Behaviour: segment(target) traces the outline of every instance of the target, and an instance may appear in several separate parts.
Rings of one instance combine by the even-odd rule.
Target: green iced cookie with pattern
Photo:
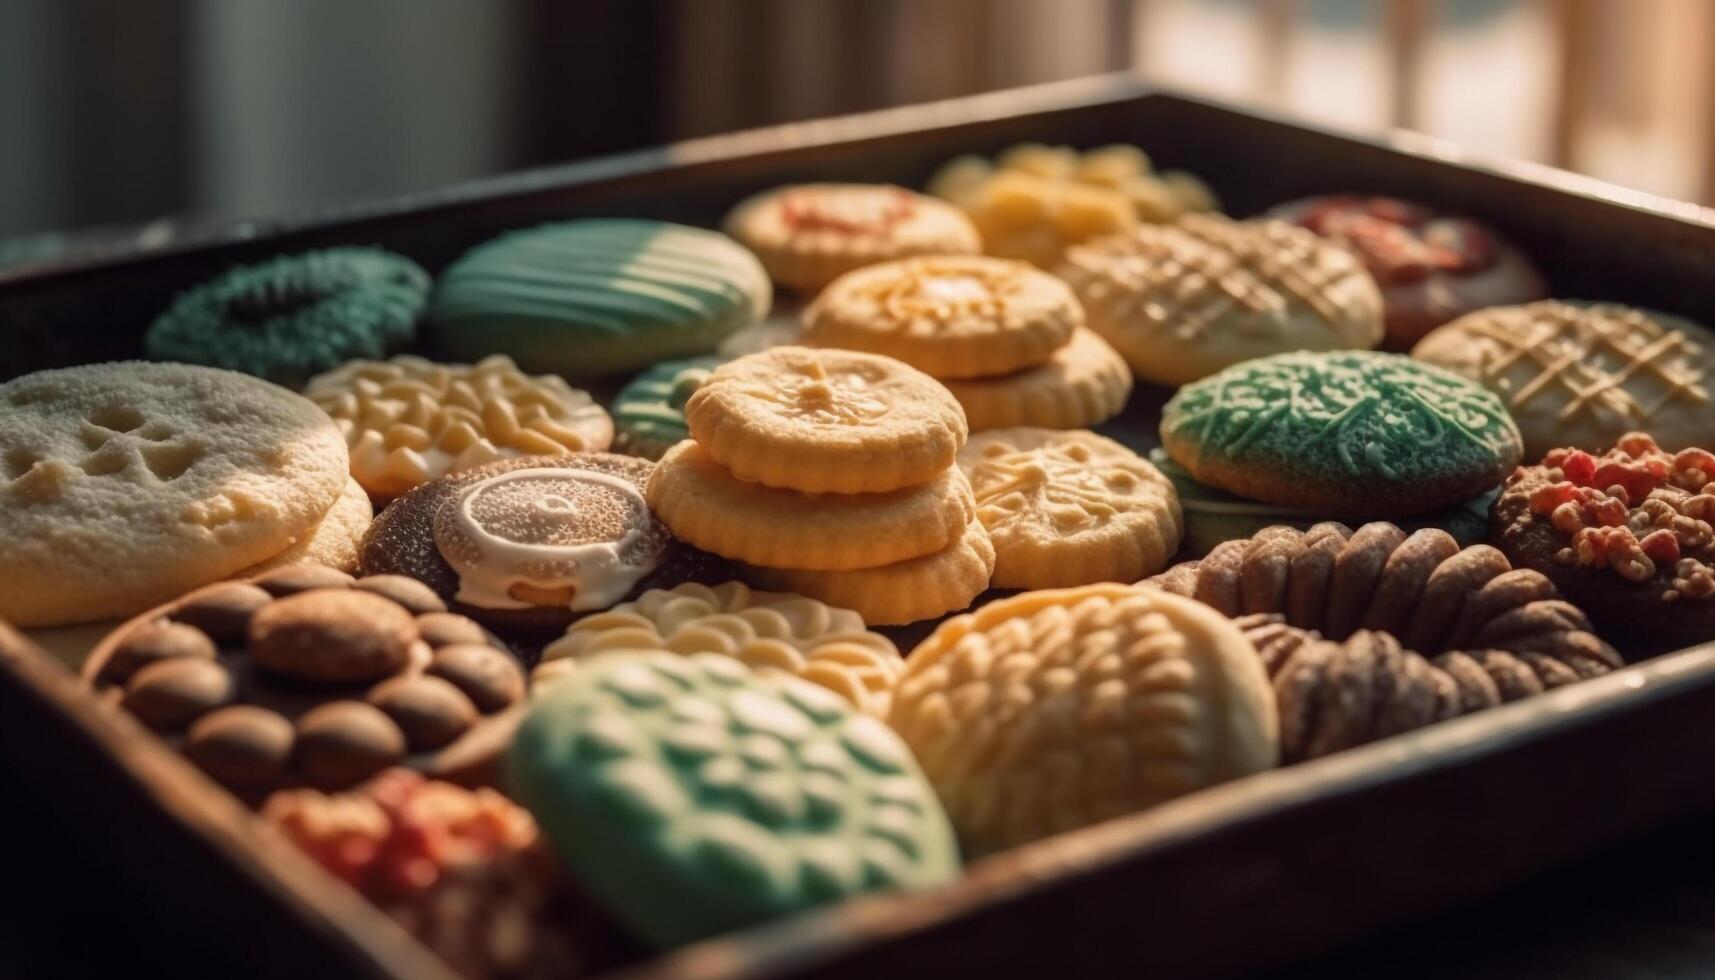
[[[446,270],[439,281],[430,307],[429,328],[436,347],[448,359],[473,361],[494,353],[505,353],[527,372],[589,377],[636,370],[660,360],[711,353],[725,337],[765,317],[771,305],[772,287],[764,270],[753,254],[722,234],[681,225],[634,219],[591,219],[550,224],[512,232],[471,250]]]
[[[855,710],[835,693],[778,671],[754,672],[733,657],[641,651],[604,655],[540,689],[509,750],[510,786],[584,887],[642,939],[659,947],[674,946],[859,893],[931,886],[952,880],[960,873],[957,850],[947,816],[907,748],[891,728]]]
[[[704,382],[714,368],[727,359],[717,355],[662,362],[644,371],[622,388],[613,402],[611,413],[615,426],[615,450],[657,461],[668,448],[690,436],[683,411],[685,402]]]
[[[311,376],[357,358],[381,359],[411,343],[428,299],[430,277],[410,259],[376,248],[334,248],[278,258],[260,264],[236,268],[179,296],[150,326],[145,337],[145,353],[150,359],[208,365],[261,377],[297,389]]]
[[[1501,401],[1476,382],[1402,355],[1363,351],[1287,353],[1243,362],[1183,388],[1164,406],[1161,433],[1166,452],[1198,481],[1247,499],[1334,515],[1342,521],[1402,517],[1445,508],[1494,488],[1519,463],[1523,447],[1519,431]]]

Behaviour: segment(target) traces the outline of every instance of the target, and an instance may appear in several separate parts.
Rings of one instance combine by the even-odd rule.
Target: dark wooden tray
[[[1608,677],[1292,768],[1277,770],[978,863],[960,883],[924,894],[864,899],[687,949],[628,971],[639,977],[887,976],[945,970],[1217,977],[1280,962],[1459,899],[1715,803],[1715,754],[1702,750],[1715,700],[1715,645],[1660,656]],[[1706,288],[1715,254],[1715,213],[1535,166],[1475,162],[1420,136],[1364,141],[1151,90],[1131,78],[1105,78],[728,136],[507,177],[295,221],[246,224],[149,252],[0,273],[0,377],[51,366],[137,355],[143,326],[179,291],[230,265],[320,244],[383,244],[438,270],[466,248],[508,228],[577,215],[639,215],[712,225],[744,193],[802,179],[889,180],[917,186],[949,155],[996,151],[1018,141],[1142,144],[1160,164],[1203,173],[1240,216],[1307,193],[1358,188],[1413,196],[1489,218],[1542,261],[1558,295],[1629,301],[1715,322],[1715,292]],[[258,826],[238,804],[126,719],[98,709],[63,669],[0,626],[0,772],[13,793],[69,794],[54,820],[87,844],[90,862],[154,896],[148,929],[187,948],[218,934],[223,948],[267,950],[240,962],[246,975],[440,977],[446,971],[382,916]],[[1143,390],[1131,416],[1145,418],[1157,393]],[[99,908],[108,885],[88,881],[88,903]]]

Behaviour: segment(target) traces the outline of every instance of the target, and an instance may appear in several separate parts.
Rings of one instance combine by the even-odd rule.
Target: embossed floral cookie
[[[473,365],[439,364],[407,354],[384,361],[353,361],[310,380],[304,394],[335,419],[347,439],[353,476],[381,504],[428,480],[505,458],[605,450],[614,438],[613,422],[589,394],[552,375],[527,376],[506,355],[493,355]]]
[[[1306,230],[1275,220],[1237,222],[1217,216],[1195,215],[1169,225],[1144,225],[1127,234],[1108,236],[1071,249],[1057,273],[1071,285],[1083,304],[1090,326],[1116,347],[1138,378],[1164,385],[1183,385],[1242,361],[1283,352],[1375,348],[1383,336],[1383,303],[1374,279],[1352,254]]]
[[[1180,390],[1164,407],[1161,432],[1165,450],[1198,481],[1251,499],[1330,513],[1376,516],[1411,515],[1446,507],[1496,486],[1522,455],[1519,433],[1499,399],[1472,381],[1404,356],[1372,352],[1298,352],[1244,362]]]
[[[859,614],[798,595],[752,590],[736,580],[713,586],[689,583],[665,590],[650,590],[636,600],[576,621],[561,639],[547,646],[534,676],[538,682],[566,673],[582,660],[602,653],[630,650],[669,650],[679,654],[716,653],[736,658],[755,670],[780,670],[829,689],[865,713],[884,718],[903,662],[892,640],[869,630]]]
[[[1054,588],[1108,581],[1129,583],[1163,568],[1180,543],[1182,519],[1174,486],[1153,465],[1119,443],[1087,431],[1016,428],[978,433],[961,452],[959,461],[971,482],[979,515],[997,554],[992,584],[1001,588]]]
[[[976,229],[958,207],[896,186],[863,184],[806,184],[784,187],[757,194],[736,206],[723,223],[727,234],[756,253],[776,285],[812,294],[852,269],[914,255],[956,255],[980,252],[981,242]]]
[[[1278,761],[1276,713],[1267,678],[1252,646],[1227,618],[1192,600],[1141,587],[1104,584],[1024,593],[946,622],[912,652],[897,687],[888,722],[911,748],[942,801],[969,856],[982,855],[1147,808],[1202,788],[1270,768]]]
[[[510,784],[580,883],[642,940],[657,947],[678,945],[861,893],[930,887],[951,881],[959,874],[959,854],[946,816],[907,747],[885,725],[824,688],[779,671],[755,672],[731,656],[657,651],[600,656],[547,686],[535,697],[510,750]]]

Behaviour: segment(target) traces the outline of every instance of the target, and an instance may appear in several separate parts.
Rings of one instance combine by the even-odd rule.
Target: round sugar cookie
[[[615,397],[612,408],[615,431],[614,451],[658,461],[671,446],[690,437],[684,411],[685,403],[716,367],[727,359],[719,355],[666,361],[648,368],[625,385]]]
[[[336,427],[314,404],[289,390],[234,372],[188,365],[120,362],[38,372],[0,384],[0,582],[0,618],[20,627],[55,626],[126,616],[280,553],[324,519],[348,481],[345,445]]]
[[[956,467],[949,467],[922,484],[886,492],[858,494],[808,494],[741,481],[713,460],[700,443],[686,440],[668,451],[648,479],[647,496],[650,506],[675,537],[714,554],[750,563],[805,569],[840,570],[874,567],[934,553],[957,541],[976,514],[969,483]]]
[[[1025,426],[1074,430],[1094,426],[1122,412],[1134,386],[1130,369],[1115,349],[1091,330],[1081,328],[1041,366],[996,377],[943,381],[963,409],[971,432]]]
[[[884,263],[850,272],[827,287],[805,313],[805,345],[861,350],[893,357],[941,380],[1004,374],[1044,363],[1083,323],[1082,309],[1066,284],[1026,263],[980,256],[931,256]]]
[[[908,657],[887,721],[911,747],[950,815],[967,855],[986,854],[1158,805],[1186,793],[1271,768],[1278,760],[1278,723],[1267,676],[1250,643],[1226,617],[1190,599],[1147,588],[1106,584],[1032,592],[994,602],[943,624]]]
[[[791,185],[757,194],[736,206],[723,222],[726,233],[756,254],[776,284],[811,295],[842,275],[860,267],[914,255],[951,255],[979,253],[982,245],[977,230],[959,209],[939,200],[892,185],[828,184]]]
[[[1109,236],[1070,250],[1058,273],[1082,300],[1089,326],[1114,345],[1140,379],[1168,386],[1184,385],[1241,361],[1296,350],[1369,349],[1383,338],[1383,304],[1377,285],[1358,258],[1307,230],[1274,220],[1239,222],[1213,215],[1194,215],[1170,225],[1145,225],[1128,234]]]
[[[781,670],[829,689],[866,714],[884,718],[903,661],[892,640],[867,629],[860,615],[799,595],[751,590],[742,582],[732,581],[713,586],[691,583],[647,592],[635,600],[573,622],[563,637],[545,648],[534,678],[537,683],[562,674],[582,660],[603,653],[627,650],[669,650],[678,654],[715,653],[736,658],[755,670]]]
[[[743,480],[810,493],[884,492],[927,482],[951,466],[968,433],[964,413],[949,392],[933,378],[893,358],[852,351],[778,347],[729,362],[716,369],[686,403],[685,414],[691,434],[712,459]]]
[[[416,356],[402,355],[387,361],[354,361],[311,379],[304,392],[335,420],[348,440],[352,473],[376,501],[381,504],[430,479],[500,459],[607,449],[614,436],[613,422],[587,392],[572,388],[556,375],[528,376],[504,355],[492,355],[474,365],[438,364]]]
[[[973,519],[960,538],[948,547],[928,555],[876,567],[831,571],[755,566],[747,566],[748,577],[762,588],[803,594],[832,605],[854,610],[871,626],[905,625],[966,609],[989,585],[995,566],[995,550],[982,524]]]
[[[250,578],[274,568],[303,563],[325,566],[349,573],[357,569],[360,543],[372,522],[374,511],[369,496],[355,479],[348,478],[343,491],[322,519],[281,552],[231,577]]]
[[[991,585],[1000,588],[1056,588],[1107,581],[1128,583],[1163,569],[1181,541],[1181,511],[1172,483],[1153,465],[1119,443],[1087,431],[1013,428],[975,434],[960,453],[959,464],[971,481],[979,519],[987,531],[997,556]]]
[[[864,892],[921,888],[947,883],[959,875],[958,851],[945,815],[907,749],[887,727],[821,687],[779,671],[755,672],[729,656],[654,651],[600,656],[537,693],[508,753],[510,785],[579,882],[638,937],[657,948],[674,946]]]
[[[1630,431],[1646,432],[1668,451],[1708,445],[1715,430],[1715,401],[1710,378],[1715,369],[1715,331],[1685,318],[1613,304],[1577,304],[1551,300],[1519,306],[1480,310],[1430,332],[1413,350],[1411,356],[1475,380],[1501,398],[1520,428],[1528,457],[1537,458],[1561,446],[1603,453]]]
[[[1165,450],[1198,481],[1252,499],[1327,513],[1382,517],[1418,514],[1447,507],[1495,487],[1519,462],[1522,448],[1518,431],[1499,399],[1473,381],[1402,355],[1349,351],[1282,354],[1242,363],[1180,390],[1164,407],[1160,432]]]
[[[771,302],[771,284],[754,255],[722,234],[681,225],[637,219],[592,219],[557,223],[511,232],[471,250],[441,274],[431,305],[427,330],[436,348],[450,360],[473,361],[494,353],[509,354],[525,371],[579,378],[634,371],[664,359],[710,353],[726,337],[766,316]]]

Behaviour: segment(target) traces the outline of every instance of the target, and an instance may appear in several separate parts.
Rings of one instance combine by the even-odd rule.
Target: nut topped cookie
[[[1161,432],[1165,450],[1198,481],[1256,500],[1328,512],[1386,516],[1418,514],[1463,501],[1498,484],[1521,457],[1520,434],[1497,397],[1463,377],[1399,355],[1371,352],[1299,352],[1248,361],[1181,389],[1164,407]]]
[[[1366,349],[1375,347],[1383,337],[1383,301],[1373,278],[1351,254],[1307,231],[1278,221],[1235,222],[1221,217],[1197,215],[1170,225],[1144,225],[1127,234],[1105,237],[1071,249],[1058,271],[1082,301],[1089,325],[1117,348],[1138,378],[1165,385],[1184,385],[1244,360],[1298,350]]]
[[[1527,455],[1535,459],[1563,445],[1600,453],[1631,431],[1646,432],[1669,451],[1707,444],[1715,425],[1715,402],[1710,377],[1715,368],[1715,336],[1708,328],[1684,318],[1612,304],[1576,304],[1551,300],[1519,306],[1480,310],[1429,333],[1412,351],[1412,356],[1476,380],[1501,398],[1522,431]]]

